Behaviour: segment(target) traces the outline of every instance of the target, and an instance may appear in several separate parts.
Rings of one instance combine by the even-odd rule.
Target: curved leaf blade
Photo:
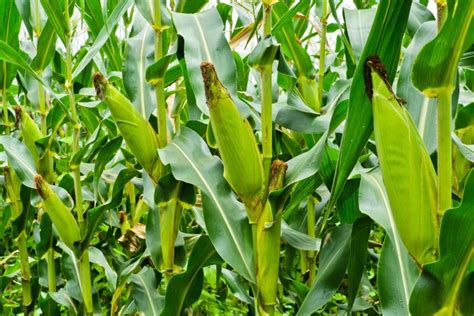
[[[361,180],[359,192],[359,205],[361,212],[366,214],[383,227],[387,234],[382,250],[380,261],[378,267],[378,274],[377,283],[379,288],[381,304],[383,313],[387,315],[405,315],[409,314],[408,307],[409,300],[412,289],[419,274],[415,263],[408,253],[398,234],[391,210],[389,200],[384,187],[380,170],[376,170],[361,175]]]

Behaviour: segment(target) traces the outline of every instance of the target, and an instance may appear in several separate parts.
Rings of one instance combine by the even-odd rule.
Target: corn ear
[[[383,66],[378,58],[373,57],[368,59],[366,73],[371,75],[367,87],[373,104],[374,122],[374,133],[377,146],[377,151],[394,221],[401,238],[410,253],[421,265],[434,261],[437,257],[439,236],[437,210],[437,189],[436,174],[431,160],[420,136],[407,110],[401,106],[387,82]]]
[[[20,128],[23,141],[30,152],[35,162],[35,166],[38,173],[44,177],[49,181],[53,181],[53,177],[52,164],[48,148],[43,153],[39,153],[35,144],[35,142],[39,140],[45,136],[34,121],[28,114],[21,105],[14,108],[15,109],[17,120],[17,124]]]
[[[4,172],[4,181],[8,199],[14,213],[13,218],[14,219],[21,215],[22,211],[22,203],[20,195],[21,186],[21,182],[18,178],[13,169],[12,170],[9,166],[5,166],[3,170]]]
[[[315,78],[308,78],[304,76],[300,76],[297,80],[296,84],[299,91],[302,97],[304,102],[312,109],[318,112],[321,110],[321,105],[318,98],[318,84]]]
[[[224,165],[224,176],[232,188],[239,196],[247,206],[253,205],[262,192],[263,184],[263,167],[260,152],[252,129],[247,119],[242,119],[235,103],[226,89],[219,80],[214,66],[208,62],[201,63],[201,70],[204,80],[207,103],[208,104],[213,132],[217,143],[218,149]]]
[[[263,311],[269,309],[276,304],[280,251],[281,216],[281,212],[275,215],[274,217],[270,202],[267,201],[257,225],[257,284],[259,296],[259,304],[262,309],[261,314],[265,314]]]
[[[81,236],[79,227],[69,208],[65,205],[58,196],[52,189],[48,183],[39,175],[37,175],[34,180],[36,189],[43,201],[43,207],[50,217],[61,239],[69,248],[73,249],[74,243],[81,240]]]
[[[257,261],[257,282],[260,314],[265,315],[271,311],[276,303],[280,254],[281,217],[282,213],[281,209],[272,210],[272,207],[279,207],[267,201],[260,217],[258,220],[256,229]],[[287,168],[287,164],[279,160],[275,160],[272,164],[269,185],[270,192],[278,190],[283,187],[283,183]]]
[[[161,172],[161,165],[157,151],[159,147],[157,136],[153,128],[147,120],[138,113],[131,102],[104,78],[103,74],[97,73],[94,77],[94,83],[97,95],[108,107],[117,125],[121,135],[136,158],[141,165],[155,182],[159,180]]]

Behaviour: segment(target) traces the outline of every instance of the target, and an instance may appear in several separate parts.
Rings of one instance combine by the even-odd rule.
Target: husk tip
[[[105,98],[105,92],[107,83],[107,79],[99,72],[97,72],[94,76],[93,80],[97,96],[102,100]]]
[[[39,195],[43,198],[45,197],[46,193],[44,190],[44,180],[41,175],[35,175],[34,178],[34,183],[36,188]]]
[[[284,179],[288,167],[287,163],[281,160],[276,160],[272,162],[270,173],[270,184],[269,182],[270,191],[277,190],[283,187],[284,183]]]
[[[384,65],[382,61],[378,55],[370,55],[366,60],[364,66],[364,75],[365,89],[366,93],[370,100],[372,100],[373,94],[373,86],[372,79],[371,75],[372,71],[376,71],[382,78],[384,80],[388,82],[388,78],[386,70]]]
[[[21,122],[22,107],[20,105],[16,105],[15,107],[14,105],[15,117],[15,126],[18,127],[20,122]]]
[[[205,61],[201,63],[200,67],[203,79],[205,89],[206,99],[210,101],[213,97],[212,90],[212,85],[217,83],[218,81],[216,71],[214,66],[211,62]]]

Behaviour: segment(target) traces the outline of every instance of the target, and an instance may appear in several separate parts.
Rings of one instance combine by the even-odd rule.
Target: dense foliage
[[[5,315],[136,315],[308,315],[315,314],[408,315],[474,315],[474,119],[474,0],[363,0],[258,0],[240,1],[176,0],[0,0],[0,83],[2,112],[0,130],[0,314]]]

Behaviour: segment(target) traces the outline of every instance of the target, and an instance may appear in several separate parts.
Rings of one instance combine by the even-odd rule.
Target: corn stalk
[[[66,50],[66,77],[65,86],[69,99],[69,104],[70,108],[73,132],[72,149],[73,155],[79,151],[79,146],[81,125],[78,119],[76,103],[74,93],[74,84],[72,75],[73,71],[73,58],[72,53],[73,27],[71,23],[71,19],[69,13],[69,0],[65,0],[65,15],[66,23],[69,27],[69,31],[67,35]],[[90,272],[90,265],[87,247],[78,259],[79,271],[79,275],[85,311],[87,315],[92,315],[93,311],[92,290],[92,286]],[[82,235],[86,235],[87,223],[84,218],[84,214],[80,165],[71,165],[71,169],[73,174],[75,199],[75,207],[77,215],[77,220]]]

